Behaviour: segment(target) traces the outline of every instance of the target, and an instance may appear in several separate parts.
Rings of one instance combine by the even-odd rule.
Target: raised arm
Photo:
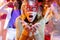
[[[0,10],[4,10],[4,9],[8,4],[10,2],[8,2],[6,3],[1,6],[0,5]]]
[[[45,13],[45,17],[44,15],[45,24],[46,23],[50,20],[51,20],[51,19],[53,15],[53,13],[51,9],[49,7]]]

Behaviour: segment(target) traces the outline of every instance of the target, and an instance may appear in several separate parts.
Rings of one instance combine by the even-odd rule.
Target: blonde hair
[[[26,0],[24,0],[21,7],[21,13],[20,18],[23,20],[26,18],[25,13],[26,8],[25,10],[26,3]],[[38,8],[37,19],[41,19],[42,17],[42,9],[41,11],[40,6],[38,6]]]

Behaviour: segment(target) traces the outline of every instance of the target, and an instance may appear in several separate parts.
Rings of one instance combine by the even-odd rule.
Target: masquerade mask
[[[26,6],[26,10],[29,11],[34,11],[34,12],[38,10],[38,6],[36,2],[35,4],[35,1],[28,1]]]
[[[31,0],[30,0],[26,2],[25,9],[25,15],[27,19],[29,22],[33,22],[35,19],[37,14],[38,8],[38,6],[36,0],[35,1]]]
[[[34,12],[38,10],[37,6],[33,6],[27,5],[26,8],[27,11],[34,11]]]

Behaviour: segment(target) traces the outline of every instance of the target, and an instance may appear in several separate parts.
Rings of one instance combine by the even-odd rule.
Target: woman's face
[[[29,2],[25,7],[26,9],[25,10],[25,14],[29,22],[33,22],[37,14],[38,9],[36,4],[34,2],[30,1]]]

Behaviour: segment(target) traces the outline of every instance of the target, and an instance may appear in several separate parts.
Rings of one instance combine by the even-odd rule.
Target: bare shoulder
[[[20,16],[18,16],[15,21],[15,26],[18,27],[20,27],[18,25],[20,21],[19,18],[20,20]]]
[[[16,21],[20,20],[20,16],[19,15],[16,19]]]

